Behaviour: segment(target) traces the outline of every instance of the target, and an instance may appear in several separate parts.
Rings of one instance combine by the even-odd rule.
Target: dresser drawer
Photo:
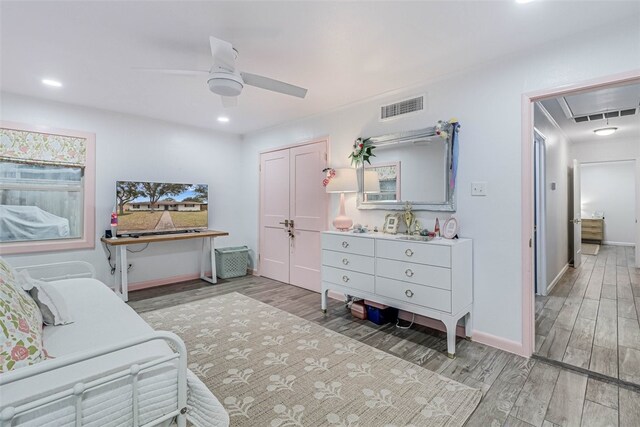
[[[353,271],[369,274],[374,274],[375,268],[375,258],[367,256],[351,254],[351,253],[323,250],[322,253],[322,265]]]
[[[356,237],[348,235],[343,235],[323,233],[322,236],[322,249],[335,251],[346,252],[354,254],[369,256],[374,256],[374,239],[368,238]]]
[[[322,266],[322,280],[328,282],[363,291],[373,293],[374,291],[374,276],[372,275],[326,266]]]
[[[449,247],[437,245],[404,241],[386,240],[380,239],[376,241],[376,253],[378,258],[384,258],[443,267],[451,268],[451,253]]]
[[[451,290],[451,270],[447,268],[428,265],[385,259],[381,258],[377,258],[376,263],[376,275],[388,278],[414,283],[420,285],[433,287],[447,290]]]
[[[451,312],[451,293],[450,291],[412,284],[382,277],[376,277],[376,294],[409,303],[446,312]]]

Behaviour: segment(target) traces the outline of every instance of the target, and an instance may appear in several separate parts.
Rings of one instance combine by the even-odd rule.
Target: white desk
[[[229,236],[228,232],[209,230],[198,232],[182,233],[158,235],[148,235],[137,237],[101,238],[102,242],[116,249],[116,253],[115,258],[116,266],[119,270],[119,276],[116,292],[124,301],[128,301],[128,275],[127,246],[137,244],[147,244],[161,242],[168,242],[180,240],[197,239],[202,239],[202,247],[200,265],[200,278],[210,283],[214,284],[217,282],[215,256],[214,249],[214,238],[217,237]],[[212,276],[208,277],[205,273],[205,263],[207,255],[207,249],[210,249],[210,258],[212,269]]]

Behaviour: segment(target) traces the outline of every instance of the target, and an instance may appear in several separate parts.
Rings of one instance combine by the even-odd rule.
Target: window
[[[94,135],[76,132],[47,133],[21,125],[0,123],[0,252],[5,253],[22,253],[53,250],[86,248],[94,246]]]

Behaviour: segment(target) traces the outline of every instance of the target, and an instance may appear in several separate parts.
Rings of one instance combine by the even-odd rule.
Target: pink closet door
[[[313,291],[320,292],[321,282],[320,274],[321,260],[321,253],[320,232],[326,229],[327,219],[327,194],[321,182],[324,177],[322,170],[326,167],[326,140],[312,144],[296,147],[290,149],[290,220],[293,220],[293,236],[290,253],[290,283]]]
[[[289,149],[261,154],[260,167],[261,176],[260,183],[260,203],[261,209],[260,228],[260,275],[276,280],[289,283],[289,264],[290,259],[289,252],[289,234],[283,223],[289,218]]]
[[[260,193],[261,209],[260,240],[260,275],[315,291],[320,292],[320,277],[321,255],[320,232],[326,229],[327,217],[327,195],[321,182],[324,176],[322,171],[326,166],[326,140],[314,143],[267,153],[261,154],[261,183]],[[285,221],[293,221],[289,233],[284,225]]]

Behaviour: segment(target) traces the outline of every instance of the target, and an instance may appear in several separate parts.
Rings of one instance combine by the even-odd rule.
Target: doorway
[[[598,85],[529,99],[535,130],[530,137],[533,186],[531,209],[534,245],[531,254],[532,279],[529,283],[531,295],[536,294],[532,309],[535,321],[523,319],[525,340],[528,326],[532,326],[534,355],[572,368],[597,374],[622,383],[640,384],[640,255],[640,227],[637,222],[640,211],[640,118],[640,79],[636,77],[603,85]],[[542,265],[548,269],[545,280],[542,271]]]
[[[327,195],[322,185],[323,171],[327,163],[327,140],[323,140],[260,153],[260,180],[259,275],[318,292],[321,284],[320,271],[321,255],[320,232],[327,229]]]

